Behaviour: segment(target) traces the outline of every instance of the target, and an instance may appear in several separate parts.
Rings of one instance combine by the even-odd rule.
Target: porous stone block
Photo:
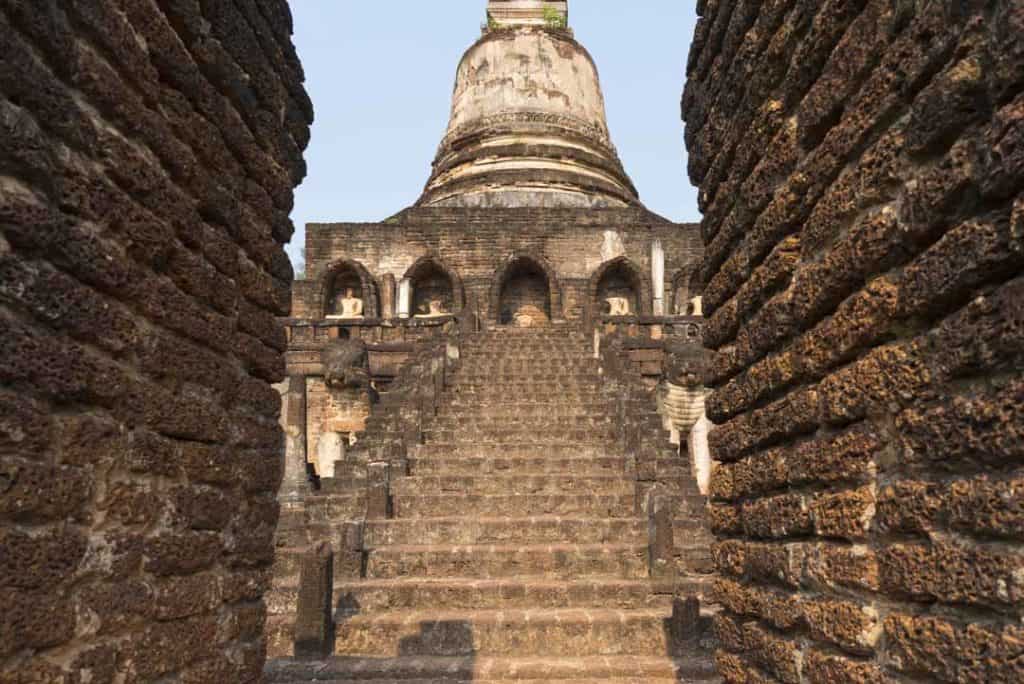
[[[1021,414],[1021,146],[1023,81],[1007,72],[1020,62],[1019,40],[1005,40],[1024,18],[1019,9],[896,5],[880,0],[810,4],[787,0],[779,3],[699,2],[700,21],[689,61],[683,105],[691,180],[699,186],[706,250],[703,265],[706,344],[714,349],[707,373],[711,456],[718,461],[708,490],[721,604],[719,668],[725,681],[892,681],[906,677],[947,681],[1013,681],[1019,669],[1004,647],[1021,620],[1019,571],[1024,552],[1019,506]],[[933,605],[943,617],[919,617],[922,605]]]
[[[289,238],[293,188],[306,172],[302,158],[312,114],[291,40],[291,22],[286,3],[96,2],[84,3],[7,2],[0,11],[0,37],[6,57],[0,68],[0,118],[5,135],[0,165],[0,425],[0,592],[4,592],[0,636],[0,681],[255,681],[262,666],[265,581],[253,579],[271,565],[280,463],[279,395],[270,386],[283,378],[285,338],[277,317],[288,313],[292,272],[282,245]]]

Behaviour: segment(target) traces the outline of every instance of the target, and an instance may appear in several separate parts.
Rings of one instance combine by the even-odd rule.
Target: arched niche
[[[501,325],[523,325],[530,321],[534,325],[543,325],[561,318],[561,293],[553,270],[543,257],[521,252],[508,258],[497,271],[491,291],[491,316]]]
[[[353,260],[345,259],[333,263],[325,272],[321,282],[322,317],[341,314],[340,301],[351,292],[352,296],[363,300],[363,318],[377,318],[379,314],[379,292],[376,284],[371,275],[363,265]]]
[[[680,269],[674,276],[672,282],[672,307],[670,311],[673,315],[684,316],[701,315],[701,308],[699,302],[694,300],[702,295],[702,285],[699,268],[695,263]]]
[[[410,283],[411,290],[410,303],[412,316],[430,315],[439,311],[450,314],[458,314],[464,306],[464,292],[461,280],[454,271],[436,257],[427,256],[420,259],[406,272],[405,277]]]
[[[623,256],[611,260],[601,265],[590,278],[588,289],[588,304],[592,318],[610,313],[609,298],[616,298],[626,300],[629,313],[635,315],[648,313],[651,296],[650,290],[639,269],[627,258]]]

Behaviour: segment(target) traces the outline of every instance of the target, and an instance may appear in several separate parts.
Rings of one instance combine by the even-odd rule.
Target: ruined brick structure
[[[263,594],[269,585],[281,468],[280,398],[271,385],[284,377],[285,335],[275,317],[288,315],[292,270],[281,246],[291,238],[292,189],[305,173],[301,156],[313,114],[291,39],[291,18],[285,0],[6,0],[0,11],[0,682],[41,684],[169,681],[198,683],[259,681],[265,655]]]
[[[726,610],[717,620],[719,671],[728,682],[1022,682],[1024,523],[1022,512],[1024,296],[1024,6],[1012,0],[977,2],[865,0],[702,1],[683,104],[692,181],[699,186],[703,213],[705,343],[715,351],[707,374],[712,453],[720,464],[712,478],[717,597]]]
[[[491,0],[486,29],[459,64],[449,126],[423,194],[416,205],[376,224],[314,224],[307,227],[305,278],[296,282],[288,328],[288,382],[281,385],[288,447],[274,587],[269,600],[270,676],[276,681],[410,678],[427,681],[602,679],[621,682],[642,674],[652,682],[713,678],[700,602],[709,584],[710,559],[702,495],[688,451],[690,429],[704,411],[697,369],[702,363],[698,265],[702,252],[697,226],[671,223],[644,208],[610,141],[596,66],[567,25],[567,4],[548,0]]]

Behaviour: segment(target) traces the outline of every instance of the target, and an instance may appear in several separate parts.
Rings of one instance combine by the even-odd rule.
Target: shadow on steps
[[[472,628],[469,623],[462,621],[440,621],[420,624],[419,632],[399,639],[395,657],[334,656],[322,659],[279,659],[268,661],[264,671],[266,684],[307,683],[340,684],[344,682],[406,682],[410,684],[425,684],[429,682],[460,684],[476,681],[478,675]],[[344,596],[338,605],[340,621],[338,627],[342,626],[346,617],[350,618],[358,614],[358,602]],[[437,654],[428,657],[425,653]]]
[[[715,647],[711,616],[702,613],[700,600],[694,596],[683,598],[677,596],[673,601],[671,616],[664,620],[663,627],[668,647],[668,657],[687,663],[687,667],[679,667],[676,671],[676,681],[680,683],[688,683],[696,681],[718,681],[714,668],[712,656]]]

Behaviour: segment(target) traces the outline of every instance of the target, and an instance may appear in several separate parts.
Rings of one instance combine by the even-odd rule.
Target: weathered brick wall
[[[305,173],[301,158],[312,113],[291,39],[291,16],[284,0],[4,0],[0,5],[0,380],[0,678],[5,682],[102,682],[123,681],[242,682],[258,680],[264,653],[262,629],[282,464],[278,393],[269,384],[283,379],[285,338],[274,316],[288,314],[292,271],[281,245],[291,237],[292,189]]]
[[[713,454],[721,463],[712,483],[720,600],[727,610],[719,620],[721,671],[728,681],[845,682],[917,681],[1016,682],[1024,680],[1022,609],[1024,605],[1024,382],[1021,371],[1024,358],[1024,5],[1015,0],[966,1],[888,0],[703,0],[683,104],[692,181],[699,185],[703,213],[706,344],[715,351],[707,413],[719,425],[710,436]]]
[[[307,393],[306,402],[307,410],[306,435],[308,460],[316,465],[316,472],[321,475],[333,473],[334,460],[340,458],[340,450],[332,451],[335,445],[331,443],[321,446],[324,433],[345,433],[345,437],[352,433],[362,432],[365,428],[365,422],[370,410],[371,402],[365,392],[349,389],[342,390],[329,388],[322,377],[308,377],[307,382]]]
[[[315,318],[319,315],[323,278],[332,264],[343,258],[354,260],[379,284],[387,273],[399,281],[419,259],[429,255],[440,259],[463,283],[467,305],[490,317],[490,292],[500,269],[512,253],[540,256],[555,274],[561,295],[563,318],[582,319],[588,305],[590,279],[603,263],[624,255],[635,268],[649,294],[651,277],[651,242],[661,239],[666,255],[665,274],[666,310],[672,307],[673,279],[698,263],[703,250],[695,224],[674,224],[644,210],[496,209],[414,208],[387,222],[378,224],[313,224],[307,227],[306,248],[306,279],[297,283],[293,300],[293,316]]]

